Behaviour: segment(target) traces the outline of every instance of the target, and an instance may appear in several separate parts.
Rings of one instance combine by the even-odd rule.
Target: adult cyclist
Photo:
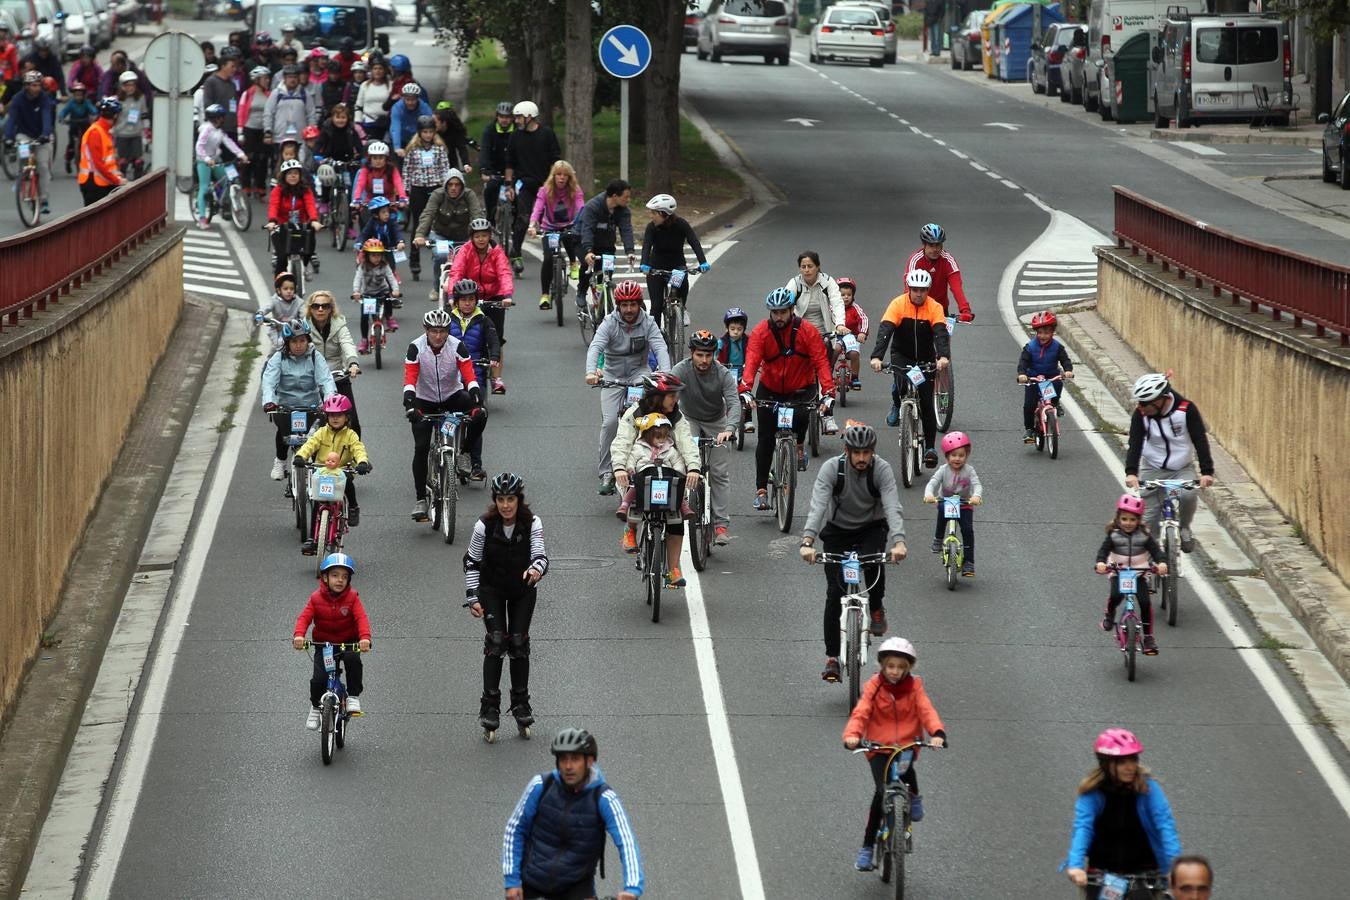
[[[1201,488],[1213,485],[1215,470],[1205,425],[1199,411],[1193,404],[1172,390],[1167,376],[1158,372],[1142,375],[1133,385],[1132,398],[1137,405],[1132,415],[1125,461],[1126,486],[1137,490],[1142,481],[1190,478],[1195,461],[1199,463]],[[1180,538],[1182,552],[1193,552],[1194,542],[1191,527],[1198,499],[1194,492],[1184,491],[1180,498]],[[1162,492],[1154,490],[1146,493],[1145,520],[1152,534],[1157,536],[1162,512]]]
[[[818,554],[817,541],[827,553],[857,552],[860,556],[885,551],[889,562],[899,562],[907,556],[902,509],[894,472],[889,463],[876,454],[877,434],[871,426],[852,421],[843,430],[842,441],[846,451],[834,460],[823,463],[816,477],[799,553],[808,564],[815,564]],[[834,683],[840,682],[840,602],[844,591],[842,564],[826,563],[825,570],[827,584],[823,626],[827,660],[821,679]],[[862,582],[868,589],[871,635],[880,637],[888,628],[884,607],[885,576],[883,565],[873,563],[862,566]]]
[[[599,752],[595,738],[584,729],[566,728],[559,732],[551,744],[555,770],[532,777],[508,820],[502,842],[502,868],[506,899],[591,900],[596,897],[594,873],[604,853],[606,832],[612,838],[619,853],[623,886],[618,900],[636,900],[645,889],[645,875],[633,828],[615,790],[609,787],[595,762]]]
[[[739,391],[743,401],[753,409],[756,400],[783,402],[803,402],[820,398],[821,405],[828,413],[834,389],[825,345],[819,331],[794,313],[795,298],[790,290],[781,287],[769,292],[765,301],[770,317],[759,323],[749,335]],[[776,439],[777,417],[772,407],[757,410],[759,433],[756,449],[756,494],[752,507],[757,510],[769,510],[768,475]],[[796,438],[798,471],[806,471],[806,458],[803,446],[809,419],[804,414],[793,417],[793,428]],[[759,375],[758,394],[750,394]]]
[[[679,397],[679,407],[695,437],[712,439],[722,446],[734,436],[741,417],[741,404],[738,397],[737,384],[730,370],[715,359],[718,340],[710,331],[700,330],[691,335],[688,342],[690,356],[676,365],[672,373],[685,386]],[[715,543],[720,546],[728,543],[730,478],[728,454],[715,450],[709,454],[707,477],[710,485],[712,519]]]
[[[907,276],[908,291],[890,302],[882,319],[870,364],[873,371],[880,371],[888,344],[891,352],[891,365],[903,370],[917,365],[935,363],[939,371],[949,366],[950,344],[945,317],[939,304],[927,296],[932,279],[925,270],[917,269]],[[925,445],[924,465],[928,468],[935,468],[937,464],[935,445],[937,426],[932,379],[927,377],[916,389]],[[887,418],[887,425],[894,426],[898,423],[900,397],[899,382],[904,372],[896,372],[892,395],[892,406]]]
[[[486,124],[479,142],[479,172],[482,183],[484,214],[489,221],[494,221],[498,199],[502,187],[508,160],[507,147],[514,128],[512,105],[508,100],[497,103],[494,120]]]
[[[931,278],[930,296],[941,305],[945,317],[949,309],[949,288],[956,301],[959,312],[958,319],[964,323],[973,321],[974,316],[964,292],[961,274],[956,259],[944,249],[946,237],[944,228],[934,223],[929,223],[920,228],[921,248],[913,253],[906,264],[905,275],[917,270],[927,271]]]
[[[472,412],[465,435],[471,462],[471,478],[477,482],[487,479],[482,467],[482,438],[488,412],[481,407],[482,391],[466,346],[450,334],[451,316],[445,309],[437,308],[423,314],[424,334],[410,343],[404,365],[403,405],[411,425],[414,442],[412,471],[417,500],[411,517],[417,522],[428,521],[428,503],[426,495],[427,458],[432,436],[432,424],[425,420],[425,415],[452,412]]]
[[[665,295],[671,271],[683,270],[685,266],[684,247],[686,243],[695,254],[700,272],[707,272],[710,267],[700,242],[693,228],[687,220],[676,214],[677,202],[673,196],[664,193],[653,196],[645,206],[652,212],[652,219],[645,228],[640,268],[647,277],[648,296],[651,304],[650,315],[659,324],[662,320]],[[690,281],[686,278],[681,284],[677,292],[681,302],[685,304],[684,325],[689,323],[687,308]]]

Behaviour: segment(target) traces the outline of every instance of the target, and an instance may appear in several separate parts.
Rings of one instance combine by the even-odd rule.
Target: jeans
[[[967,563],[974,564],[973,509],[963,504],[961,508],[959,523],[964,549],[964,558]],[[945,537],[946,519],[942,511],[942,505],[939,501],[937,519],[934,539],[940,542]]]
[[[714,527],[730,525],[727,511],[730,488],[729,463],[729,450],[712,447],[707,452],[708,471],[703,474],[708,479],[710,490],[712,521]],[[694,438],[713,438],[729,428],[726,420],[711,423],[697,421],[691,417],[685,416]]]
[[[756,408],[758,438],[755,453],[756,475],[756,489],[766,489],[768,482],[768,477],[776,444],[778,410],[761,405]],[[818,389],[814,386],[792,394],[775,394],[760,387],[756,396],[757,400],[792,402],[808,401],[817,397]],[[805,440],[811,411],[798,407],[794,410],[793,427],[797,444],[801,445]]]
[[[882,552],[886,549],[888,526],[885,520],[879,520],[861,529],[841,529],[828,522],[819,534],[823,552],[840,553],[855,551],[860,555]],[[841,599],[845,592],[841,563],[828,563],[824,565],[827,584],[823,628],[826,656],[839,657],[841,636],[839,624],[841,615]],[[870,613],[883,609],[885,586],[884,565],[873,563],[861,567],[862,587],[872,586],[868,592],[868,605]]]
[[[537,599],[537,590],[532,587],[522,587],[508,592],[494,589],[482,583],[479,590],[479,601],[484,611],[483,623],[485,628],[483,675],[483,691],[487,693],[499,690],[503,666],[502,659],[505,654],[510,656],[511,692],[514,700],[518,695],[528,695],[529,679],[529,630]]]
[[[1145,502],[1145,521],[1151,533],[1161,544],[1162,536],[1160,525],[1162,518],[1162,507],[1165,493],[1162,489],[1152,491],[1142,488],[1143,483],[1150,480],[1189,480],[1195,476],[1190,467],[1170,470],[1156,469],[1141,463],[1138,473],[1143,498]],[[1178,513],[1181,527],[1189,529],[1198,504],[1198,494],[1193,491],[1180,491],[1178,499]]]
[[[340,659],[348,695],[354,697],[359,697],[363,691],[363,666],[358,651],[335,651],[334,656]],[[321,698],[327,689],[328,675],[324,665],[323,649],[320,645],[313,648],[314,665],[310,684],[310,705],[315,709],[319,708]],[[333,642],[336,643],[354,643],[355,641]]]
[[[466,412],[476,409],[476,414],[468,421],[465,433],[465,448],[469,453],[472,464],[481,466],[482,446],[482,437],[487,418],[487,411],[474,405],[467,392],[461,389],[450,396],[446,401],[438,403],[417,399],[414,408],[424,414],[451,412]],[[412,461],[412,471],[417,500],[426,500],[427,459],[432,439],[432,424],[423,418],[411,423],[414,442],[414,455]]]
[[[926,26],[928,31],[929,39],[929,55],[933,56],[937,56],[941,54],[943,47],[943,24],[940,20]]]
[[[212,165],[200,159],[196,159],[196,166],[198,185],[198,190],[196,204],[196,213],[199,219],[207,218],[207,197],[212,188],[212,180],[220,178],[224,178],[226,174],[224,165]]]
[[[38,185],[40,202],[44,204],[48,203],[51,174],[51,144],[36,144],[37,138],[20,133],[15,138],[17,143],[31,142],[30,151],[36,160],[38,172]],[[53,134],[52,140],[56,139]]]

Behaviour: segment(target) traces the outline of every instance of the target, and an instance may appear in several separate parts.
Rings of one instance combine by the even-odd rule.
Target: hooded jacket
[[[587,353],[586,372],[595,372],[599,365],[599,355],[604,354],[604,372],[608,379],[634,383],[640,375],[650,373],[649,352],[655,350],[657,357],[657,369],[668,372],[670,366],[669,351],[656,322],[640,308],[633,324],[625,323],[618,309],[604,318],[593,337]]]
[[[313,623],[313,632],[310,639],[316,642],[345,643],[371,639],[371,631],[367,615],[357,591],[349,585],[341,594],[334,594],[325,584],[321,584],[312,594],[296,621],[294,635],[301,638]]]
[[[458,169],[451,169],[446,182],[457,179],[464,186],[458,197],[450,197],[445,185],[433,191],[417,223],[415,237],[427,239],[433,232],[442,238],[461,244],[468,242],[470,235],[468,227],[472,219],[484,216],[483,205],[477,194],[468,188],[463,175]]]
[[[901,745],[918,740],[926,734],[947,739],[944,726],[924,689],[922,679],[912,674],[907,675],[896,684],[892,684],[880,673],[876,673],[865,683],[858,702],[853,710],[843,733],[844,738],[863,738],[885,744]],[[868,758],[890,751],[868,751]]]

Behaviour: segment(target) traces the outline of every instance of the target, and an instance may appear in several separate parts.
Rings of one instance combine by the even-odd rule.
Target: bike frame
[[[1047,434],[1046,419],[1047,411],[1055,409],[1054,403],[1055,393],[1053,389],[1048,392],[1041,386],[1053,384],[1062,380],[1062,375],[1052,378],[1028,382],[1037,386],[1040,392],[1034,418],[1039,433],[1043,436]],[[1060,432],[1058,415],[1055,416],[1054,434],[1058,436]]]

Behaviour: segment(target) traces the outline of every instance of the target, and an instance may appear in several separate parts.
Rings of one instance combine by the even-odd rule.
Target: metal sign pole
[[[629,79],[621,79],[620,102],[621,100],[620,117],[620,178],[626,182],[629,177]]]
[[[168,221],[174,221],[176,198],[175,193],[177,186],[176,171],[177,161],[178,99],[180,92],[179,79],[180,53],[181,41],[177,38],[170,40],[169,55],[168,112],[167,133],[160,136],[166,143],[165,162],[169,172],[166,182],[166,212]]]

